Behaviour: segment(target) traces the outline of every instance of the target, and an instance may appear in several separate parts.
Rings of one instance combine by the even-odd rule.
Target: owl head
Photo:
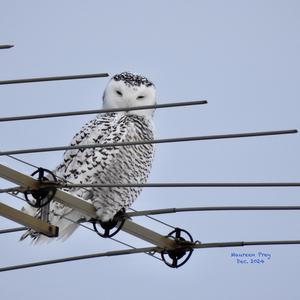
[[[156,102],[156,90],[154,84],[145,77],[132,73],[128,72],[124,72],[119,74],[114,75],[108,83],[103,95],[103,107],[108,109],[113,108],[124,108],[124,111],[129,108],[142,106],[149,105],[154,105]],[[134,114],[150,118],[152,117],[154,110],[150,109],[142,110],[128,111],[128,114]]]

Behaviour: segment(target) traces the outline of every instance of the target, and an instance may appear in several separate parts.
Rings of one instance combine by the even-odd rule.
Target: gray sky
[[[201,1],[31,1],[2,0],[0,4],[0,42],[16,44],[14,49],[0,51],[0,79],[105,72],[112,74],[126,70],[144,74],[156,84],[159,103],[197,99],[207,99],[210,103],[205,106],[159,110],[155,116],[157,138],[197,135],[300,128],[299,112],[300,28],[299,2],[295,0]],[[110,258],[104,258],[9,272],[0,274],[0,287],[2,299],[51,299],[65,295],[72,300],[95,297],[103,299],[140,299],[192,297],[196,299],[298,299],[299,246],[263,246],[259,247],[197,250],[185,267],[174,270],[143,254]],[[300,137],[296,135],[158,145],[150,182],[177,181],[299,181],[299,157]],[[195,240],[206,242],[250,240],[299,239],[299,212],[207,212],[167,215],[158,217],[171,224],[189,230]],[[1,116],[100,108],[103,89],[108,79],[92,79],[87,80],[0,86]],[[135,209],[213,205],[299,205],[299,188],[198,189],[145,189],[134,205]],[[112,241],[100,239],[97,235],[84,229],[79,229],[69,240],[36,247],[31,246],[29,241],[18,243],[19,233],[1,236],[1,266],[124,248]],[[1,149],[6,149],[67,145],[73,135],[91,116],[74,117],[0,124]],[[271,254],[271,259],[262,265],[252,264],[240,265],[231,257],[231,253],[256,253],[260,251]],[[22,155],[25,160],[50,169],[60,162],[62,152]],[[139,217],[137,222],[165,234],[169,232],[169,228]],[[28,174],[34,170],[1,156],[0,161]],[[118,238],[137,247],[147,244],[120,232]],[[16,207],[21,207],[23,203],[1,194],[1,200]],[[19,226],[1,218],[1,228]],[[1,187],[10,185],[1,181]]]

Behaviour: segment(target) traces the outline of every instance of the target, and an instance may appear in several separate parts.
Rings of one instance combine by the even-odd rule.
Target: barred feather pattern
[[[154,153],[154,146],[151,144],[142,145],[79,149],[69,150],[64,153],[63,162],[53,171],[57,176],[69,182],[76,184],[104,184],[146,183],[152,164]],[[153,140],[153,124],[152,119],[137,115],[124,112],[108,113],[99,115],[94,119],[89,122],[76,134],[70,145],[105,144],[149,140]],[[70,193],[90,202],[95,206],[99,219],[105,222],[113,218],[116,213],[123,208],[128,208],[136,199],[141,191],[141,188],[132,187],[128,188],[122,187],[114,187],[110,188],[74,188],[67,190]],[[55,201],[52,201],[48,210],[48,219],[51,224],[56,225],[60,227],[60,238],[64,239],[71,235],[77,227],[80,220],[88,218],[77,211]],[[35,234],[34,238],[48,238],[40,235],[37,237]]]

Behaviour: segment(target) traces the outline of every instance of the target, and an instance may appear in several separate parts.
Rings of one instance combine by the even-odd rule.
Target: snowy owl
[[[156,104],[156,92],[154,84],[145,77],[127,72],[123,72],[112,77],[108,83],[103,95],[103,108],[107,109],[118,108],[124,108],[125,111],[100,114],[86,124],[73,138],[70,145],[78,145],[116,143],[149,140],[153,140],[153,109],[131,111],[127,108]],[[56,176],[74,184],[91,184],[146,183],[151,168],[154,152],[153,144],[131,146],[68,150],[64,154],[62,162],[53,172]],[[97,216],[103,223],[111,220],[117,212],[124,208],[128,208],[135,200],[141,192],[141,188],[111,187],[113,188],[71,188],[68,192],[92,203],[96,209]],[[79,212],[53,200],[46,211],[46,218],[50,223],[59,227],[59,238],[65,239],[73,233],[84,216]],[[28,230],[22,237],[21,240],[29,235],[38,240],[50,240],[46,237]],[[41,217],[41,211],[27,207],[22,209],[29,214]]]

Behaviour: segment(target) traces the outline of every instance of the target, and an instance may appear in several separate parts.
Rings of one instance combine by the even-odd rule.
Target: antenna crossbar
[[[18,210],[7,205],[3,203],[0,203],[0,216],[4,217],[20,224],[29,228],[31,228],[35,231],[43,234],[49,237],[57,237],[58,235],[58,227],[42,221]]]
[[[157,246],[168,249],[176,247],[175,241],[165,237],[156,232],[135,223],[127,219],[126,219],[123,226],[121,230],[122,230],[132,235]],[[91,204],[77,197],[63,191],[57,190],[55,194],[53,199],[67,206],[80,211],[84,215],[92,219],[97,219],[96,211],[95,207]],[[37,189],[41,186],[40,182],[25,174],[19,172],[13,169],[6,166],[0,164],[0,177],[10,181],[23,187],[31,189]]]

